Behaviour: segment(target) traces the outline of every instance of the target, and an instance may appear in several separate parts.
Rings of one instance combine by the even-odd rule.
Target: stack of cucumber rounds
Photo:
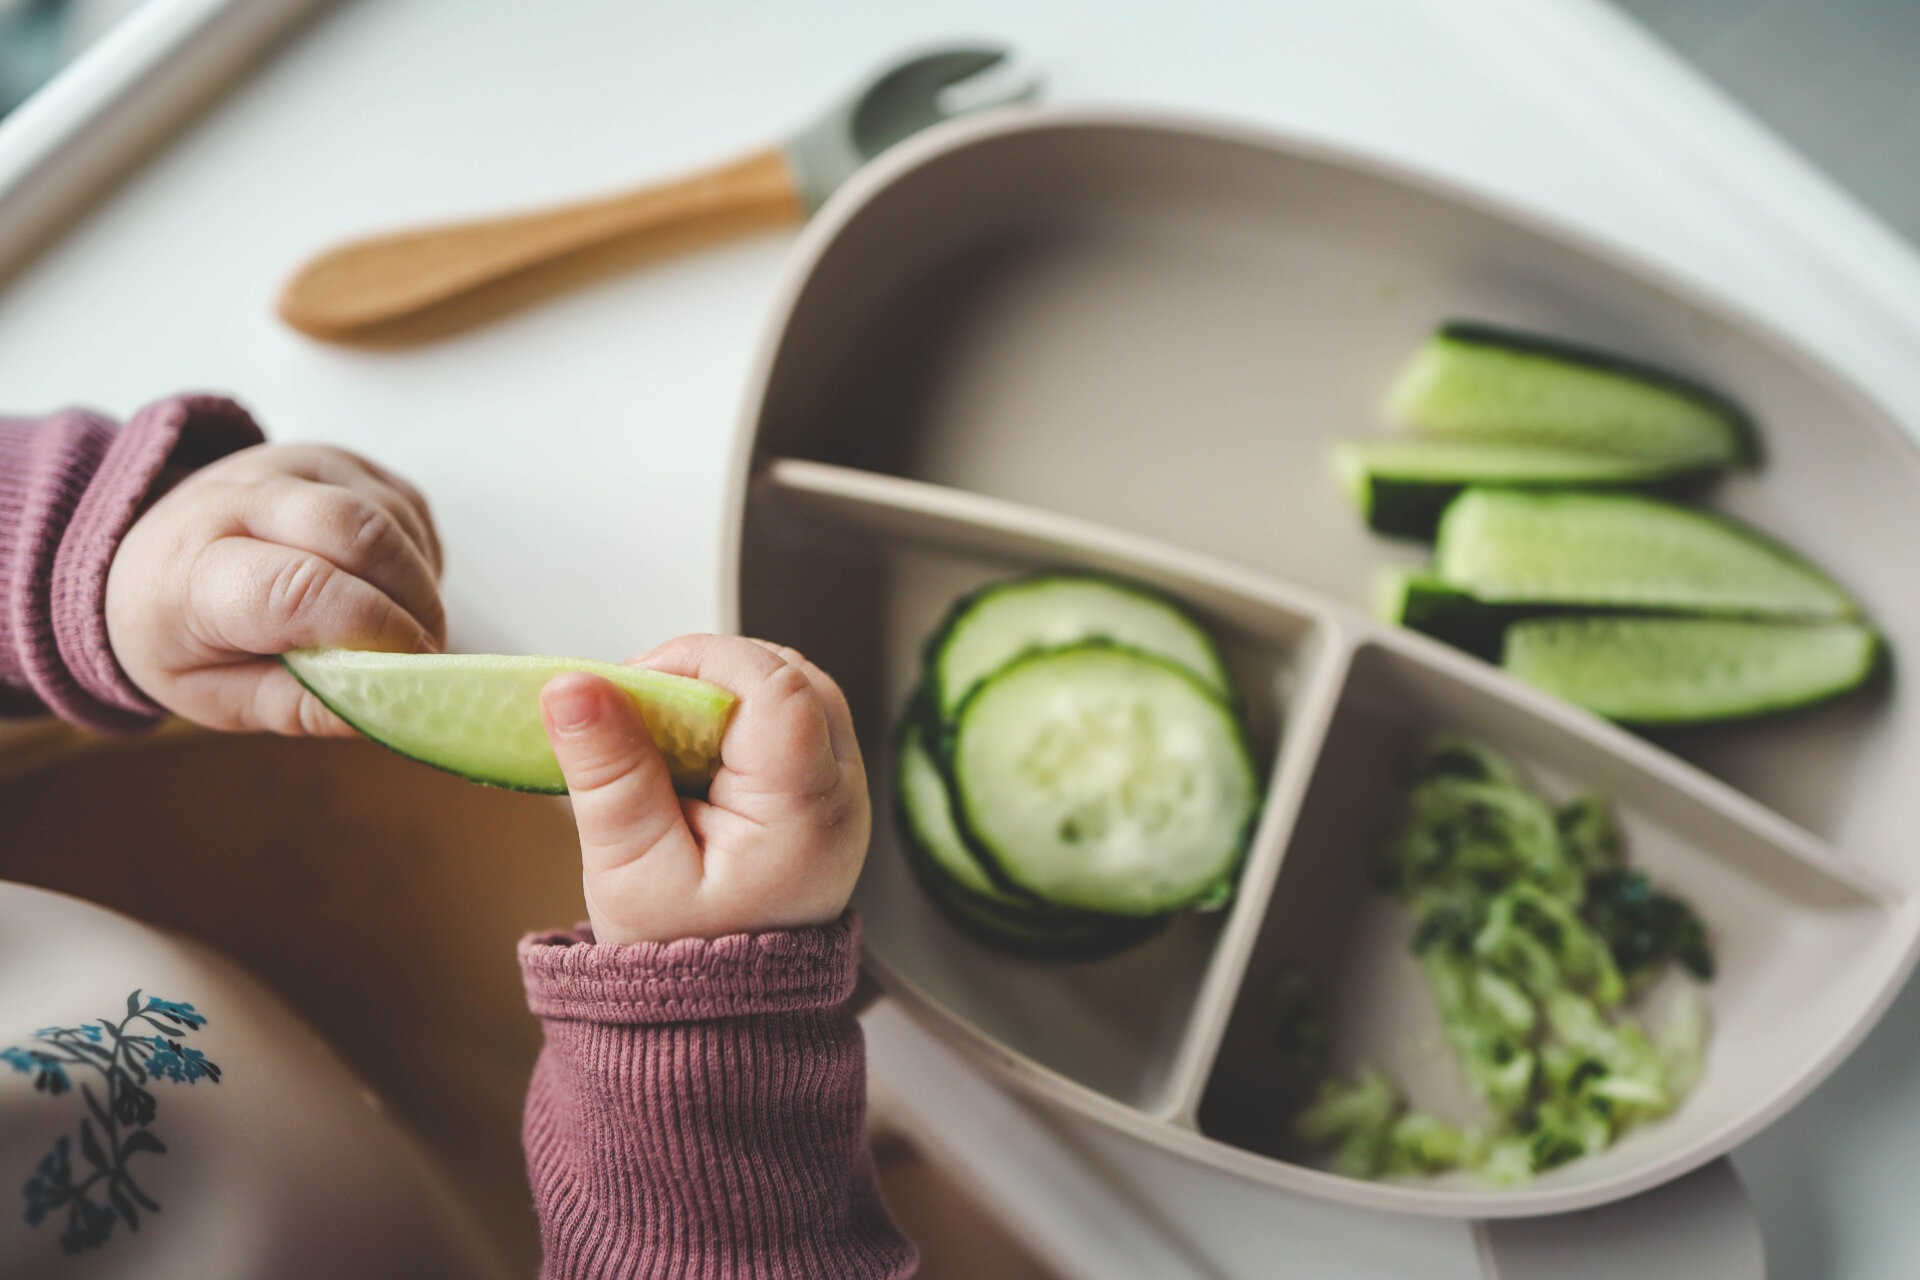
[[[1753,529],[1675,500],[1679,487],[1754,462],[1754,433],[1746,414],[1720,394],[1655,368],[1549,339],[1479,324],[1444,324],[1413,357],[1389,393],[1388,414],[1412,429],[1410,436],[1343,444],[1335,468],[1376,531],[1435,540],[1432,570],[1389,574],[1378,597],[1382,616],[1493,660],[1526,681],[1617,721],[1647,725],[1708,723],[1801,707],[1854,689],[1874,671],[1881,646],[1851,597],[1815,567]]]
[[[895,757],[896,806],[908,859],[922,888],[953,923],[980,942],[1021,955],[1085,959],[1109,956],[1153,936],[1175,910],[1221,906],[1230,898],[1259,798],[1255,770],[1230,680],[1212,635],[1186,610],[1150,589],[1096,574],[1048,573],[993,585],[960,601],[925,647],[925,672],[898,729]]]

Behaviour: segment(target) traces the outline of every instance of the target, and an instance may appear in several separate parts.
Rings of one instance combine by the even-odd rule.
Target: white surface
[[[733,2],[680,7],[583,0],[537,6],[494,0],[359,0],[328,16],[0,292],[0,391],[10,412],[84,401],[118,413],[185,386],[232,389],[282,438],[332,439],[408,472],[434,497],[450,554],[448,590],[459,645],[615,656],[715,618],[716,513],[741,379],[784,243],[771,236],[612,281],[438,347],[375,354],[318,347],[275,325],[267,307],[281,275],[318,244],[377,225],[541,200],[664,174],[773,136],[897,46],[961,31],[1010,37],[1046,69],[1053,99],[1146,102],[1262,119],[1436,168],[1619,241],[1779,322],[1862,382],[1908,424],[1920,422],[1920,268],[1896,241],[1761,137],[1610,12],[1577,0],[1316,0],[1139,2],[863,0],[832,7]],[[1905,1206],[1920,1160],[1920,1084],[1911,1069],[1920,1002],[1910,994],[1853,1064],[1739,1162],[1762,1205],[1776,1277],[1909,1275],[1920,1252],[1920,1222]],[[1385,1276],[1478,1276],[1465,1228],[1369,1217],[1350,1223],[1306,1202],[1256,1203],[1096,1136],[1078,1135],[1110,1172],[1182,1222],[1220,1276]],[[1061,1218],[1064,1247],[1096,1247],[1099,1218]],[[879,1040],[876,1073],[911,1064]],[[1012,1163],[995,1174],[1021,1193],[1023,1169]]]
[[[1490,1280],[1614,1280],[1628,1276],[1685,1276],[1692,1280],[1745,1280],[1766,1275],[1761,1233],[1738,1178],[1726,1161],[1703,1167],[1651,1194],[1561,1218],[1510,1220],[1487,1225]],[[1719,1224],[1703,1233],[1701,1223]]]
[[[322,0],[157,0],[132,13],[86,50],[69,69],[0,121],[0,276],[6,273],[83,212],[89,200],[170,135],[176,125],[211,100]],[[137,99],[138,109],[122,109]]]

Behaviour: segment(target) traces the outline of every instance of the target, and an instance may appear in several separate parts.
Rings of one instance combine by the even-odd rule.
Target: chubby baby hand
[[[706,800],[677,797],[662,757],[628,698],[602,678],[573,672],[550,680],[541,695],[546,728],[567,781],[581,838],[587,911],[598,942],[664,941],[830,923],[844,911],[861,866],[871,829],[867,783],[846,699],[830,677],[793,649],[736,637],[699,635],[677,639],[633,660],[639,666],[714,682],[739,698],[721,745],[721,764]]]
[[[352,731],[298,684],[273,656],[303,646],[326,645],[408,652],[439,649],[444,640],[444,616],[437,587],[442,555],[425,502],[408,483],[345,450],[313,445],[266,445],[241,451],[190,475],[141,514],[126,535],[109,569],[105,605],[109,642],[126,675],[155,702],[185,718],[213,728],[327,736],[349,736]]]

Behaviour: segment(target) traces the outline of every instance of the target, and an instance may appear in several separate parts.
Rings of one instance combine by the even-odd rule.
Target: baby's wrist
[[[857,982],[859,947],[857,919],[850,912],[827,924],[660,942],[611,943],[584,927],[565,933],[531,935],[520,944],[520,959],[530,1005],[538,1016],[554,1019],[636,1024],[688,1021],[829,1008],[847,1001]]]
[[[589,904],[586,940],[609,945],[670,945],[682,942],[709,942],[731,936],[799,932],[832,927],[848,914],[845,903],[826,913],[783,914],[777,911],[717,914],[691,919],[661,917],[641,922],[626,922],[601,915]]]

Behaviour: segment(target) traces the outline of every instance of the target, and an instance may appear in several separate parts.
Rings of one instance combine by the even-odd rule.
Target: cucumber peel
[[[1646,488],[1670,489],[1713,473],[1716,465],[1529,441],[1506,442],[1440,438],[1396,437],[1343,442],[1335,448],[1334,466],[1341,483],[1376,533],[1419,539],[1430,539],[1449,502],[1471,486],[1508,487],[1535,490]]]
[[[539,692],[551,677],[575,670],[601,676],[629,694],[668,763],[676,787],[690,794],[703,792],[719,766],[721,740],[736,701],[734,694],[712,683],[637,667],[569,658],[486,655],[399,654],[310,647],[283,655],[282,663],[321,702],[364,736],[402,755],[486,785],[545,794],[563,794],[567,787],[546,735],[538,705]]]
[[[1425,436],[1550,444],[1638,456],[1682,466],[1714,468],[1749,464],[1756,454],[1751,419],[1738,405],[1708,388],[1659,368],[1567,342],[1475,322],[1455,321],[1443,325],[1421,346],[1397,377],[1387,397],[1387,414]]]
[[[1427,572],[1393,569],[1382,573],[1376,595],[1376,614],[1383,620],[1427,635],[1487,660],[1497,659],[1506,626],[1522,617],[1532,616],[1537,610],[1524,606],[1489,604]]]
[[[923,728],[910,717],[895,737],[895,802],[905,834],[919,851],[930,860],[948,885],[975,897],[989,899],[1004,907],[1034,909],[1040,905],[1037,900],[1002,887],[968,846],[953,816],[950,788],[925,740]]]
[[[1450,506],[1440,523],[1434,567],[1439,579],[1485,603],[1815,620],[1849,620],[1860,612],[1851,597],[1812,565],[1757,532],[1718,515],[1638,495],[1583,493],[1550,494],[1471,489]]]
[[[1664,618],[1591,616],[1538,618],[1514,624],[1507,632],[1501,665],[1518,678],[1613,720],[1638,725],[1683,725],[1751,717],[1798,708],[1845,693],[1866,682],[1877,666],[1881,642],[1871,629],[1853,623],[1789,624],[1697,617]]]
[[[917,728],[909,720],[896,740],[896,812],[910,869],[935,907],[965,934],[994,948],[1032,958],[1093,961],[1133,946],[1165,927],[1165,916],[1142,919],[1097,915],[1052,908],[999,887],[989,876],[966,845],[953,818],[947,785]]]
[[[1151,588],[1103,574],[1047,572],[990,585],[959,600],[927,643],[925,661],[935,716],[950,721],[970,691],[1022,654],[1092,640],[1103,640],[1159,655],[1186,668],[1223,697],[1232,697],[1232,684],[1213,636],[1182,607]]]

